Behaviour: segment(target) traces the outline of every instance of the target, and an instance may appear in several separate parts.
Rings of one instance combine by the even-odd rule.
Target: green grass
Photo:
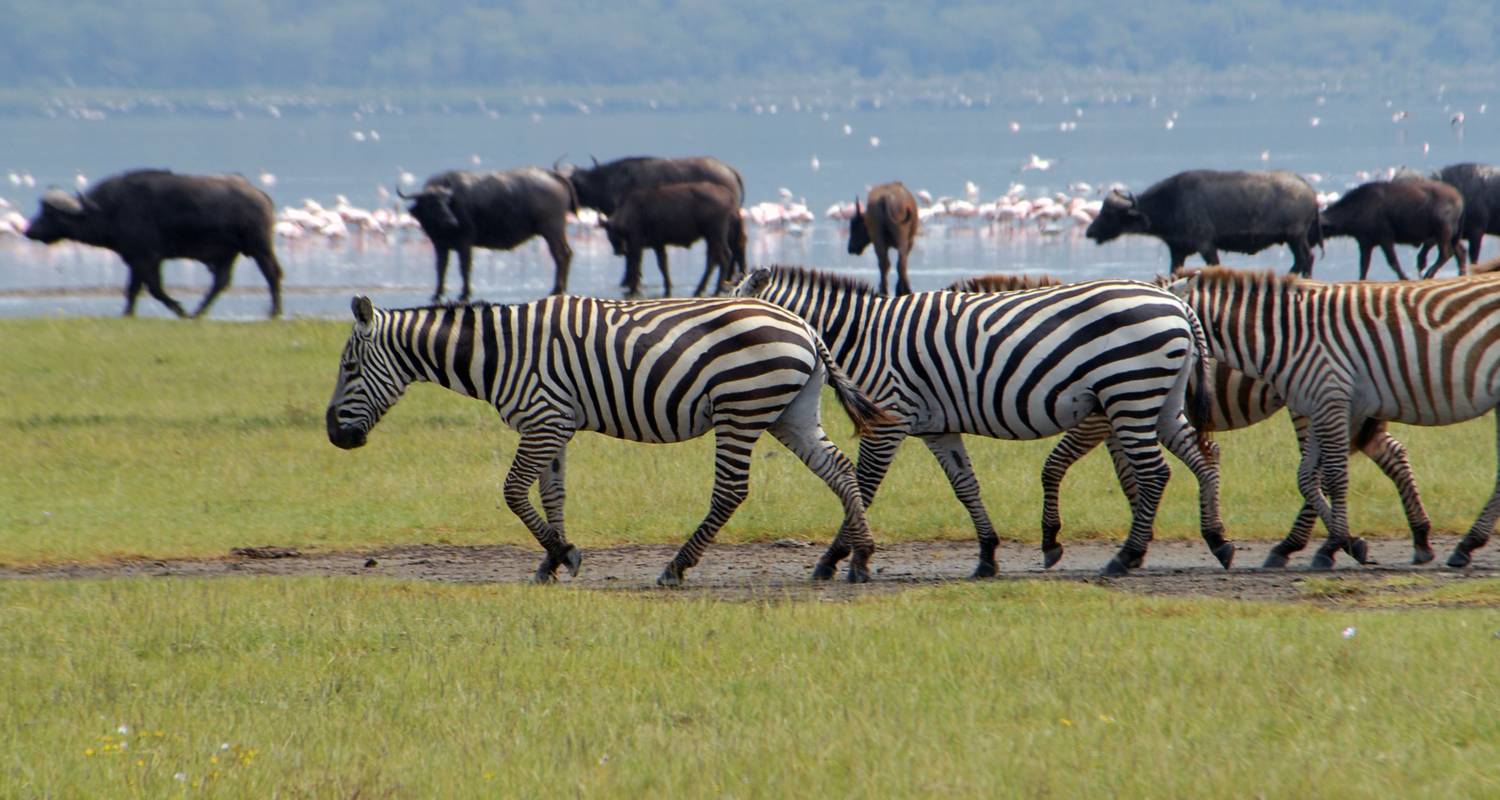
[[[1489,701],[1500,691],[1493,610],[1384,611],[1130,597],[1083,585],[1019,582],[955,585],[842,603],[721,601],[550,588],[413,585],[365,579],[261,579],[0,583],[0,742],[1,794],[25,796],[162,796],[196,788],[217,796],[862,796],[1455,797],[1499,794],[1500,724]]]
[[[0,446],[11,456],[0,476],[0,561],[21,562],[131,554],[162,556],[219,554],[234,546],[265,543],[330,548],[421,541],[533,543],[529,534],[502,504],[499,489],[517,439],[486,405],[431,385],[416,384],[357,452],[341,452],[326,442],[323,418],[347,324],[336,322],[235,323],[100,319],[0,320]],[[635,444],[582,433],[569,449],[569,534],[579,544],[682,541],[706,512],[712,465],[710,438],[669,446]],[[1225,454],[1223,504],[1232,537],[1280,538],[1300,503],[1293,480],[1296,456],[1290,424],[1279,418],[1246,431],[1218,435]],[[1466,530],[1494,481],[1492,424],[1483,420],[1445,428],[1397,428],[1407,444],[1434,522],[1441,529]],[[768,436],[758,450],[750,496],[721,536],[727,542],[793,536],[824,542],[838,525],[838,504],[820,482]],[[971,524],[924,446],[907,442],[870,513],[880,540],[972,537]],[[1002,535],[1025,541],[1038,537],[1040,465],[1055,440],[1025,443],[972,439],[970,446],[992,516]],[[1064,537],[1121,537],[1128,525],[1127,509],[1101,449],[1078,465],[1063,489]],[[1357,458],[1351,496],[1354,527],[1364,534],[1404,535],[1405,526],[1394,491],[1373,466]],[[1197,538],[1195,484],[1179,463],[1157,524],[1160,537]],[[853,456],[851,426],[829,397],[825,401],[827,427]]]

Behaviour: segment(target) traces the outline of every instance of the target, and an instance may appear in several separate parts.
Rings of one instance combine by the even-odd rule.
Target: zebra
[[[1107,418],[1095,414],[1065,433],[1049,455],[1042,472],[1043,499],[1042,545],[1046,567],[1052,567],[1063,554],[1056,537],[1061,527],[1058,496],[1061,483],[1070,466],[1100,444],[1106,443],[1125,495],[1133,505],[1135,498],[1135,479],[1116,442],[1111,439]],[[1431,524],[1420,497],[1404,446],[1389,433],[1386,421],[1364,419],[1350,445],[1366,454],[1396,486],[1413,538],[1413,564],[1429,563],[1435,556],[1429,542]],[[1214,359],[1211,372],[1212,398],[1210,431],[1241,429],[1271,417],[1287,405],[1271,384],[1253,378]],[[1021,275],[996,273],[960,279],[946,288],[956,291],[999,292],[1062,285],[1063,281],[1051,275]],[[1286,567],[1289,555],[1306,547],[1317,518],[1316,507],[1305,501],[1285,539],[1270,551],[1262,568]],[[1309,418],[1291,412],[1300,452],[1306,446]],[[1171,279],[1158,279],[1158,285],[1166,285]]]
[[[328,439],[343,450],[361,447],[371,429],[413,381],[429,381],[490,403],[521,437],[502,491],[506,502],[547,552],[534,577],[537,582],[554,581],[560,565],[577,575],[582,554],[564,535],[565,447],[578,430],[595,431],[623,439],[653,443],[678,442],[715,432],[715,473],[709,513],[658,578],[660,585],[678,586],[747,494],[751,451],[762,432],[769,431],[826,483],[843,503],[844,520],[835,544],[853,551],[848,577],[851,582],[869,581],[868,559],[874,549],[852,464],[825,435],[820,418],[820,392],[826,378],[859,430],[864,431],[887,417],[839,371],[822,342],[802,319],[770,304],[742,299],[625,302],[559,295],[519,305],[474,304],[381,310],[359,295],[353,299],[354,328],[343,350],[337,384],[326,413]],[[539,482],[545,521],[529,501],[530,486]]]
[[[1134,281],[1100,281],[1005,295],[926,292],[889,298],[878,294],[867,281],[802,268],[781,266],[754,270],[736,289],[737,297],[760,297],[792,310],[811,324],[834,354],[834,359],[865,393],[896,417],[861,436],[857,469],[860,493],[869,506],[903,438],[919,436],[939,462],[975,527],[980,549],[974,578],[995,576],[997,536],[987,514],[961,434],[969,433],[1009,439],[1038,439],[1066,430],[1098,411],[1104,413],[1137,477],[1138,498],[1128,539],[1102,572],[1120,576],[1141,563],[1150,539],[1157,505],[1171,472],[1158,449],[1162,441],[1198,475],[1204,519],[1217,519],[1217,470],[1184,412],[1202,420],[1208,400],[1200,394],[1185,404],[1189,373],[1203,369],[1197,324],[1183,303],[1164,290]],[[1219,531],[1205,528],[1202,535],[1227,569],[1235,547]],[[837,540],[817,567],[824,578],[844,555]]]
[[[1387,283],[1358,282],[1329,284],[1264,273],[1211,268],[1181,276],[1169,288],[1188,302],[1204,323],[1213,357],[1273,386],[1293,412],[1309,417],[1309,437],[1298,472],[1299,489],[1325,523],[1329,536],[1313,557],[1313,569],[1331,569],[1340,549],[1365,562],[1363,548],[1350,536],[1347,514],[1347,461],[1352,430],[1364,418],[1422,425],[1446,425],[1478,417],[1500,404],[1500,278],[1485,275],[1436,281]],[[1487,543],[1500,512],[1500,478],[1482,513],[1446,561],[1451,568],[1469,565],[1473,551]]]

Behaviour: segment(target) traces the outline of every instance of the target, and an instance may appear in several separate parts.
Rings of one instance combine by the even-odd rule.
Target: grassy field
[[[0,320],[0,439],[9,467],[0,471],[0,562],[88,559],[125,554],[168,556],[221,554],[233,546],[273,543],[307,548],[339,548],[418,541],[534,543],[529,534],[502,504],[499,488],[516,440],[486,405],[431,385],[415,385],[359,451],[343,452],[326,443],[323,417],[347,323],[314,321],[238,323],[100,319]],[[651,447],[583,433],[569,449],[569,535],[580,544],[682,541],[706,512],[711,473],[711,441]],[[1292,480],[1296,455],[1289,423],[1275,419],[1251,430],[1218,435],[1225,454],[1223,502],[1231,537],[1280,538],[1300,503]],[[1447,428],[1397,428],[1407,445],[1434,523],[1441,529],[1466,531],[1494,481],[1493,424],[1487,419]],[[726,542],[796,537],[825,542],[838,524],[838,505],[822,484],[768,436],[758,450],[749,499],[721,535]],[[877,539],[971,538],[973,529],[932,458],[919,443],[908,442],[870,513]],[[997,528],[1007,537],[1035,541],[1039,516],[1039,469],[1052,440],[1030,443],[972,440],[971,449]],[[1101,450],[1076,467],[1063,491],[1064,537],[1121,537],[1128,525],[1127,509]],[[1394,490],[1370,463],[1358,458],[1351,492],[1354,529],[1368,535],[1404,535],[1405,527]],[[1196,538],[1195,484],[1179,463],[1158,523],[1159,537]],[[851,426],[830,400],[825,405],[828,428],[853,456]]]
[[[1403,611],[1137,598],[1089,586],[1027,582],[959,584],[843,603],[758,601],[739,603],[560,588],[420,585],[349,579],[222,579],[0,584],[0,742],[1,795],[70,797],[191,795],[262,797],[574,796],[855,797],[891,796],[1420,797],[1493,796],[1500,793],[1495,611],[1450,609]],[[1495,581],[1460,588],[1467,599],[1500,600]],[[1465,599],[1431,588],[1431,601]]]

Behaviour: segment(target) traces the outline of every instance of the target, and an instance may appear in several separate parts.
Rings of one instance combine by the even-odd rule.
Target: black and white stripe
[[[715,477],[710,512],[662,574],[661,584],[678,584],[747,494],[751,451],[762,432],[769,431],[826,482],[843,503],[845,517],[834,546],[851,551],[850,581],[868,580],[868,558],[874,550],[852,465],[822,431],[819,396],[826,377],[860,430],[886,417],[831,362],[827,349],[802,319],[768,303],[738,299],[627,302],[560,296],[521,305],[463,305],[382,311],[360,296],[354,300],[355,325],[343,353],[338,381],[326,415],[329,439],[341,447],[356,448],[412,381],[429,381],[490,403],[522,437],[504,485],[504,500],[548,552],[535,577],[550,581],[562,564],[576,574],[582,555],[565,537],[563,523],[565,447],[576,431],[587,430],[641,442],[678,442],[715,432]],[[539,481],[545,520],[527,498],[531,486]]]
[[[1485,276],[1416,283],[1321,283],[1270,274],[1209,268],[1174,281],[1170,288],[1186,300],[1203,321],[1214,358],[1272,385],[1293,412],[1309,417],[1309,436],[1298,473],[1299,488],[1325,522],[1330,534],[1313,559],[1314,568],[1331,568],[1341,548],[1364,562],[1363,542],[1350,536],[1347,513],[1348,452],[1363,419],[1384,420],[1423,425],[1450,424],[1483,415],[1500,402],[1500,278]],[[1500,479],[1482,513],[1449,559],[1450,566],[1468,565],[1472,551],[1487,542],[1500,515]]]
[[[770,300],[804,317],[824,339],[838,363],[866,393],[898,419],[862,436],[857,471],[866,506],[873,498],[902,439],[918,435],[937,458],[974,523],[981,548],[976,576],[994,575],[997,537],[981,500],[978,484],[960,435],[967,433],[1010,439],[1038,439],[1061,432],[1102,411],[1136,475],[1138,493],[1129,538],[1105,572],[1119,574],[1140,563],[1150,539],[1157,505],[1170,473],[1158,447],[1162,441],[1198,474],[1205,519],[1217,519],[1217,471],[1184,413],[1189,374],[1202,369],[1196,320],[1176,297],[1156,287],[1133,281],[1101,281],[997,295],[934,291],[892,298],[879,295],[867,282],[790,266],[757,269],[739,287],[737,295]],[[1204,530],[1205,538],[1227,566],[1234,550],[1219,530]],[[831,549],[824,563],[836,562],[842,554]],[[1194,411],[1206,413],[1206,397]]]
[[[1061,528],[1059,488],[1070,466],[1100,444],[1106,444],[1125,495],[1134,506],[1136,494],[1134,473],[1111,437],[1108,419],[1096,414],[1065,433],[1049,455],[1042,472],[1043,499],[1042,546],[1049,568],[1063,552],[1056,539]],[[1396,486],[1413,535],[1414,563],[1426,563],[1434,557],[1428,539],[1431,525],[1420,498],[1404,446],[1389,433],[1387,422],[1365,419],[1351,443],[1355,449],[1365,453]],[[1211,408],[1211,431],[1239,430],[1271,417],[1287,405],[1271,384],[1250,377],[1215,359],[1210,370],[1213,404]],[[958,291],[999,292],[1062,285],[1064,281],[1052,276],[995,273],[962,279],[947,288]],[[1287,537],[1268,554],[1265,567],[1285,566],[1288,555],[1305,547],[1318,517],[1314,504],[1304,502]],[[1309,422],[1305,416],[1291,413],[1300,451],[1306,444]],[[1160,286],[1169,279],[1159,279]]]

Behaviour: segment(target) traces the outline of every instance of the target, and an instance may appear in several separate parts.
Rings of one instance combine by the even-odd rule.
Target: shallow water
[[[1210,101],[1180,106],[1140,99],[1127,103],[1051,99],[1033,104],[969,110],[852,111],[788,110],[526,115],[364,113],[235,118],[197,114],[108,116],[94,121],[36,116],[0,119],[0,140],[11,145],[0,166],[0,195],[28,217],[45,185],[73,186],[77,174],[96,178],[137,166],[164,166],[186,172],[274,173],[277,183],[267,190],[280,207],[311,198],[330,206],[339,193],[360,207],[375,207],[403,169],[421,178],[445,168],[503,168],[524,164],[648,153],[666,155],[714,154],[741,168],[749,203],[775,199],[783,186],[821,217],[805,230],[750,229],[750,263],[802,263],[875,277],[874,256],[854,257],[844,251],[845,226],[821,218],[826,207],[891,178],[940,195],[962,196],[965,181],[978,183],[981,199],[993,199],[1017,181],[1032,195],[1062,191],[1080,180],[1096,186],[1119,180],[1137,190],[1179,170],[1198,167],[1233,169],[1285,168],[1322,177],[1317,189],[1341,191],[1359,182],[1356,173],[1407,165],[1426,171],[1456,161],[1500,161],[1500,112],[1478,113],[1483,95],[1452,93],[1390,102],[1333,96],[1320,106],[1314,100]],[[914,286],[933,289],[963,275],[988,271],[1046,271],[1067,277],[1148,276],[1166,268],[1166,249],[1153,239],[1131,238],[1096,247],[1076,229],[1050,235],[998,225],[928,225],[911,259]],[[384,306],[424,303],[433,290],[432,252],[419,231],[388,240],[280,243],[289,315],[342,316],[352,291],[367,292]],[[114,315],[121,309],[124,266],[110,253],[68,245],[52,247],[0,238],[0,316]],[[478,253],[474,278],[477,296],[500,302],[536,298],[552,286],[552,266],[541,243],[533,241],[510,253]],[[616,296],[622,266],[597,231],[573,231],[572,292]],[[215,318],[258,318],[267,309],[264,284],[252,262],[240,261],[232,288],[214,307]],[[208,282],[206,270],[192,262],[172,262],[164,271],[171,292],[191,309]],[[1347,279],[1355,276],[1355,250],[1350,240],[1335,240],[1316,266],[1319,278]],[[690,291],[702,271],[703,249],[671,251],[676,293]],[[1284,269],[1292,260],[1283,246],[1252,256],[1225,256],[1232,264]],[[1055,162],[1047,172],[1020,170],[1032,153]],[[649,255],[644,268],[648,293],[660,292],[660,280]],[[11,170],[35,176],[35,189],[4,179]],[[143,295],[138,313],[164,316],[163,307]],[[1414,266],[1414,250],[1400,248],[1407,268]],[[1456,110],[1467,111],[1464,125],[1449,124]],[[1373,275],[1388,278],[1388,268],[1377,262]],[[1393,109],[1409,112],[1404,121],[1392,122]]]

